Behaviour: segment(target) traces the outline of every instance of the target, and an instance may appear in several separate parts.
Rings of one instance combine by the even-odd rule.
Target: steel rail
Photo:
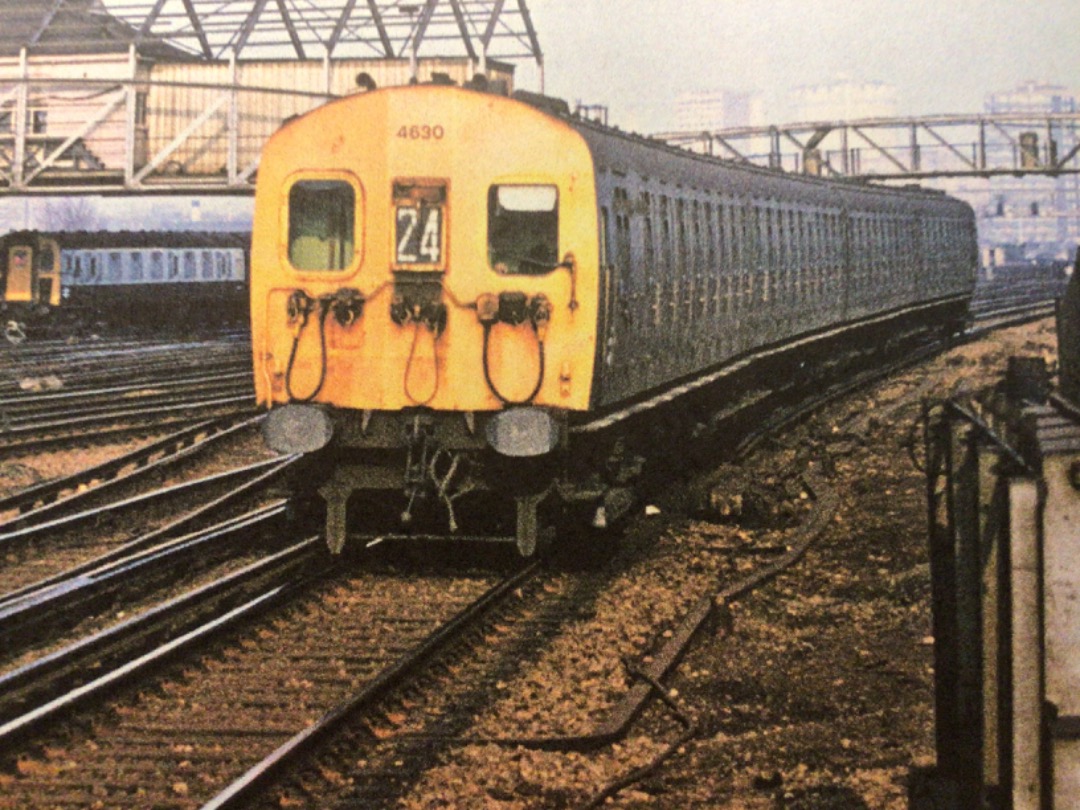
[[[359,711],[369,706],[418,670],[518,588],[540,572],[540,563],[534,562],[492,588],[425,639],[417,648],[383,671],[354,695],[325,714],[316,722],[291,738],[202,806],[202,810],[222,810],[239,807],[249,801],[283,769],[320,744]]]
[[[171,356],[155,354],[148,356],[108,355],[100,358],[83,354],[56,355],[37,361],[18,359],[8,365],[8,379],[0,381],[5,396],[14,401],[37,395],[38,391],[26,388],[26,381],[49,375],[57,376],[65,392],[80,392],[112,384],[119,378],[132,383],[159,380],[180,374],[194,374],[210,372],[240,372],[251,364],[251,352],[214,351],[207,348],[199,357],[184,356],[184,350],[179,350]]]
[[[311,570],[310,563],[321,555],[321,537],[310,537],[225,577],[156,606],[120,624],[81,639],[57,651],[0,676],[0,744],[8,744],[94,698],[109,694],[117,685],[206,640],[209,636],[238,626],[255,615],[281,603],[326,571],[326,566]]]
[[[0,550],[5,550],[16,543],[41,538],[58,530],[67,530],[98,520],[104,516],[133,508],[170,500],[177,496],[229,482],[235,479],[247,479],[224,495],[206,502],[156,529],[141,535],[110,554],[123,555],[171,534],[227,505],[284,472],[299,461],[300,456],[293,455],[264,460],[134,496],[96,508],[26,527],[13,529],[0,535]],[[11,595],[0,596],[0,603]]]
[[[112,385],[119,375],[130,381],[138,380],[140,374],[156,374],[194,373],[208,368],[216,370],[239,370],[250,364],[250,342],[232,343],[217,341],[201,341],[183,344],[174,343],[134,344],[128,347],[98,348],[97,344],[72,346],[64,344],[60,349],[35,353],[26,349],[25,344],[15,351],[9,349],[0,353],[8,362],[4,363],[7,379],[0,382],[0,387],[18,390],[21,375],[63,374],[65,389],[81,389],[97,380]]]
[[[64,416],[76,411],[100,413],[119,404],[143,404],[147,402],[166,401],[193,393],[223,393],[253,389],[250,373],[233,372],[225,375],[194,376],[175,380],[142,381],[110,389],[98,388],[72,392],[62,391],[32,394],[0,401],[0,411],[9,424],[16,426],[32,419],[44,420]]]
[[[82,403],[72,402],[61,406],[50,404],[24,409],[19,409],[13,414],[9,411],[0,411],[0,419],[6,426],[6,430],[0,429],[0,436],[36,429],[50,430],[71,424],[80,424],[94,419],[109,418],[115,414],[129,412],[134,408],[145,410],[151,408],[158,409],[178,404],[197,405],[206,400],[249,395],[254,401],[254,391],[249,374],[246,380],[221,384],[196,385],[170,390],[153,390],[144,386],[140,395],[116,398],[89,398]]]
[[[251,426],[260,423],[265,417],[261,415],[240,419],[234,415],[205,420],[105,462],[79,470],[66,476],[33,485],[0,499],[0,513],[18,510],[18,515],[6,521],[0,521],[0,533],[9,528],[18,528],[38,522],[45,516],[61,509],[69,508],[79,501],[144,476],[153,471],[188,457]]]
[[[1010,307],[981,314],[978,319],[964,334],[965,340],[974,340],[999,329],[1006,328],[1019,325],[1051,316],[1056,312],[1056,302],[1048,302],[1042,301],[1023,306]]]
[[[123,593],[132,599],[157,587],[162,579],[179,570],[192,571],[215,562],[230,553],[243,543],[245,551],[252,534],[284,517],[287,503],[280,501],[186,536],[134,552],[123,558],[102,564],[85,574],[77,570],[65,573],[48,586],[38,587],[16,596],[6,596],[0,604],[0,638],[5,639],[8,654],[40,642],[57,626],[74,624],[84,617],[86,609]]]
[[[205,418],[205,412],[220,409],[236,414],[249,413],[255,410],[255,402],[253,393],[239,396],[195,398],[175,404],[168,403],[154,407],[116,409],[111,413],[19,426],[0,433],[0,451],[16,449],[25,450],[72,439],[165,427],[178,424],[187,424]]]
[[[189,386],[225,385],[237,382],[250,384],[251,372],[239,368],[235,371],[225,370],[215,373],[192,374],[186,369],[177,370],[177,377],[155,378],[151,381],[134,381],[119,385],[79,389],[73,389],[67,386],[60,390],[28,393],[12,396],[0,397],[0,408],[10,417],[24,411],[45,410],[48,405],[72,403],[78,405],[95,402],[99,400],[111,401],[119,397],[131,398],[132,394],[138,395],[142,391],[150,391],[143,396],[150,396],[159,392]]]

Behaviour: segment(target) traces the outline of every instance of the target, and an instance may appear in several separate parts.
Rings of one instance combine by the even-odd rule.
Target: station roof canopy
[[[235,52],[237,59],[356,58],[404,58],[414,51],[421,56],[460,56],[542,60],[541,50],[525,0],[0,0],[0,53],[16,53],[24,46],[31,52],[80,53],[96,50],[125,50],[134,42],[141,54],[153,58],[227,59]]]
[[[99,0],[0,0],[0,56],[17,56],[24,47],[29,53],[55,55],[117,53],[126,53],[132,43],[137,43],[139,52],[143,57],[165,59],[191,59],[191,54],[153,37],[139,39],[137,29],[108,13]]]

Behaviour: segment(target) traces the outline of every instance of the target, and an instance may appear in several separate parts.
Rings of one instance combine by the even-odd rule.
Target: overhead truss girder
[[[910,179],[968,176],[1080,174],[1080,113],[951,115],[804,123],[707,131],[660,133],[654,137],[697,151],[714,154],[716,144],[741,161],[776,169],[806,173],[821,173],[869,179]]]
[[[305,0],[139,0],[101,0],[109,13],[132,27],[141,39],[153,36],[200,57],[212,59],[320,58],[403,57],[415,51],[424,56],[467,56],[471,58],[530,59],[542,64],[542,52],[525,0]]]

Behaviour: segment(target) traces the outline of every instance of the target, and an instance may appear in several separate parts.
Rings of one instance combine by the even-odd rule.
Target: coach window
[[[675,210],[676,215],[677,245],[675,271],[679,279],[684,278],[690,269],[689,247],[686,223],[686,206],[682,199],[676,201]]]
[[[669,202],[667,196],[661,195],[660,200],[660,223],[661,229],[660,262],[661,272],[664,279],[670,279],[673,270],[672,253],[672,237],[669,210]]]
[[[129,257],[129,278],[134,281],[139,281],[143,279],[143,254],[139,252],[132,252]]]
[[[600,207],[601,217],[600,251],[601,249],[600,264],[601,268],[609,268],[610,264],[610,258],[612,254],[609,242],[609,216],[607,207]]]
[[[193,280],[196,278],[197,266],[197,261],[196,254],[192,251],[186,251],[183,255],[183,278],[187,280]]]
[[[655,251],[655,243],[653,223],[653,212],[651,196],[647,193],[643,193],[642,197],[644,213],[643,226],[643,246],[645,269],[647,280],[651,281],[655,273],[656,260]]]
[[[213,265],[214,261],[215,253],[209,250],[201,252],[201,278],[206,281],[214,278],[214,269]]]
[[[39,250],[35,252],[33,259],[35,266],[40,271],[48,273],[52,272],[55,258],[52,248],[46,242]]]
[[[164,254],[160,251],[153,251],[150,255],[150,276],[151,280],[164,280]]]
[[[559,262],[558,191],[554,185],[497,185],[490,188],[488,198],[488,249],[490,266],[501,274],[516,275],[541,275],[552,271]]]
[[[288,208],[289,225],[288,234],[288,252],[290,264],[297,270],[332,271],[344,270],[351,264],[354,256],[356,194],[352,185],[342,180],[299,180],[289,189]]]
[[[109,252],[107,261],[108,265],[107,273],[109,282],[118,282],[122,280],[123,269],[122,266],[122,258],[120,252]]]

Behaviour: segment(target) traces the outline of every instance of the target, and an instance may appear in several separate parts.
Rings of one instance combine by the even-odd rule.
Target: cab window
[[[37,269],[47,273],[52,272],[54,268],[55,257],[52,247],[44,243],[34,255],[35,264]]]
[[[299,270],[332,271],[345,269],[351,264],[354,252],[355,216],[355,191],[349,183],[337,180],[300,180],[289,191],[289,260],[293,267]]]
[[[556,187],[549,185],[499,185],[490,187],[488,203],[488,245],[490,266],[499,273],[513,275],[540,275],[551,271],[558,263],[558,196]]]

